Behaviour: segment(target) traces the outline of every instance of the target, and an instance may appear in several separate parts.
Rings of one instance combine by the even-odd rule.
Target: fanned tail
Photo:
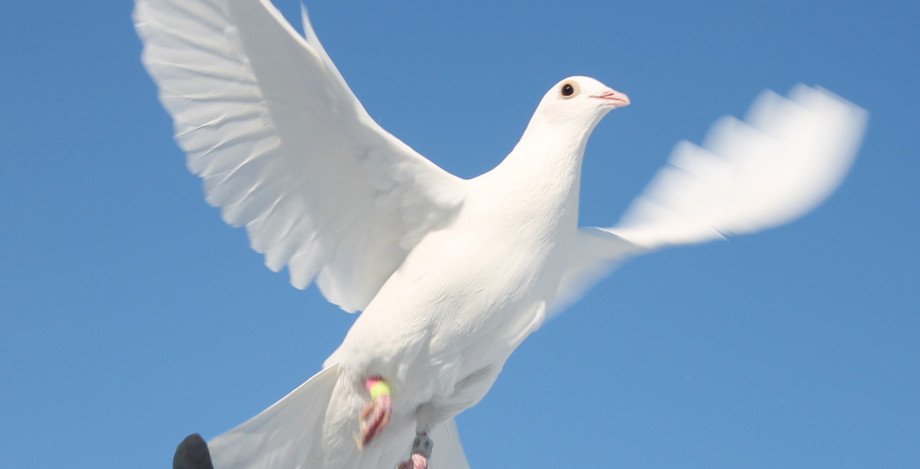
[[[338,367],[333,365],[316,374],[278,402],[246,422],[210,441],[208,446],[215,469],[270,469],[293,468],[324,468],[321,444],[323,423],[330,399],[338,379]]]
[[[211,465],[197,465],[206,460],[216,469],[377,469],[386,461],[394,460],[391,468],[395,469],[399,457],[408,458],[412,429],[393,425],[387,429],[385,436],[363,451],[358,450],[353,441],[338,435],[339,444],[324,447],[323,442],[327,412],[341,414],[343,409],[337,407],[333,395],[340,378],[339,365],[332,365],[316,374],[286,396],[248,421],[208,442],[206,448],[198,435],[192,435],[180,445],[176,455],[177,460],[196,462],[192,465],[176,466],[182,469],[211,469]],[[450,419],[434,427],[429,435],[436,445],[431,458],[431,467],[437,469],[469,469],[454,420]],[[324,454],[327,450],[338,451],[338,454]],[[357,410],[353,414],[357,423]]]
[[[431,438],[435,445],[430,461],[430,467],[434,469],[470,469],[459,437],[459,433],[454,419],[452,418],[434,427],[431,433]]]

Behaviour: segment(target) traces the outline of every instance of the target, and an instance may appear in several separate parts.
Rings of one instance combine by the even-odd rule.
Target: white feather
[[[552,311],[556,313],[575,300],[626,258],[667,246],[708,242],[731,235],[750,233],[787,223],[807,213],[827,198],[842,181],[854,160],[866,126],[867,112],[824,89],[796,85],[787,98],[769,91],[763,92],[752,105],[744,122],[727,115],[713,124],[701,147],[685,141],[676,145],[665,167],[660,170],[640,196],[635,199],[615,227],[579,230],[576,250],[560,287],[559,298]]]
[[[668,166],[662,169],[638,199],[628,208],[618,225],[609,230],[623,238],[648,249],[669,245],[705,242],[728,235],[750,233],[789,222],[813,209],[837,187],[851,166],[865,128],[866,112],[822,89],[797,85],[787,99],[767,90],[752,104],[745,122],[727,116],[714,123],[701,148],[686,141],[679,143],[672,152]]]
[[[247,228],[253,249],[266,255],[266,265],[274,271],[288,265],[293,285],[303,289],[318,275],[318,286],[327,299],[348,311],[362,310],[423,234],[442,225],[453,215],[462,199],[463,181],[440,169],[378,126],[369,116],[351,92],[309,28],[309,42],[297,34],[268,1],[230,0],[139,0],[134,15],[137,29],[145,44],[142,60],[160,87],[160,100],[174,117],[177,140],[188,155],[188,169],[203,178],[208,202],[221,208],[226,223]]]
[[[220,469],[281,468],[294,467],[315,468],[324,467],[322,456],[322,425],[328,408],[323,403],[328,403],[339,378],[337,366],[333,365],[316,374],[282,399],[248,421],[208,442],[214,466]],[[468,463],[462,448],[454,419],[450,419],[435,427],[431,433],[431,439],[437,443],[437,451],[432,453],[431,466],[443,469],[469,469]],[[401,457],[408,456],[408,446],[398,445],[403,449]]]

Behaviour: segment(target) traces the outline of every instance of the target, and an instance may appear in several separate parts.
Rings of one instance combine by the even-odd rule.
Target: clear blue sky
[[[663,162],[677,139],[699,141],[715,117],[742,113],[760,89],[788,90],[794,83],[820,84],[870,110],[870,127],[858,161],[837,194],[807,218],[776,230],[704,246],[669,250],[629,262],[563,315],[548,323],[518,349],[486,399],[457,420],[472,467],[759,468],[903,468],[920,462],[920,178],[920,7],[916,1],[820,2],[798,0],[763,2],[468,1],[446,6],[430,2],[309,2],[317,34],[368,111],[389,131],[453,173],[469,178],[492,167],[512,148],[545,89],[566,75],[591,75],[632,97],[631,107],[613,112],[598,126],[586,152],[582,222],[609,225]],[[264,267],[242,231],[224,226],[217,210],[205,205],[199,181],[186,171],[166,114],[139,59],[141,45],[130,22],[131,2],[7,2],[0,20],[0,418],[0,467],[169,468],[174,446],[191,431],[211,438],[254,415],[316,372],[354,319],[325,302],[313,288],[302,293]],[[285,14],[299,25],[298,2],[277,0]]]

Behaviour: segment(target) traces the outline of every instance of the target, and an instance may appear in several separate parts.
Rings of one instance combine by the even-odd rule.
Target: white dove
[[[349,312],[364,311],[320,372],[264,412],[206,444],[216,468],[422,468],[451,469],[468,467],[452,418],[485,396],[511,353],[553,311],[558,311],[624,258],[670,245],[697,243],[775,226],[796,218],[820,203],[842,180],[859,146],[866,119],[865,111],[822,90],[798,85],[787,99],[767,91],[756,100],[745,123],[729,117],[716,123],[703,147],[681,142],[670,157],[670,162],[613,228],[577,228],[582,157],[589,134],[608,111],[630,104],[628,97],[589,77],[570,77],[556,84],[544,95],[517,146],[495,169],[467,181],[442,170],[376,124],[354,96],[316,38],[304,13],[305,37],[300,37],[268,0],[137,0],[133,18],[144,44],[143,61],[160,89],[160,99],[175,121],[177,141],[188,154],[188,169],[203,178],[208,202],[221,208],[226,223],[246,227],[252,244],[273,271],[287,266],[294,286],[304,288],[314,280],[327,299]]]

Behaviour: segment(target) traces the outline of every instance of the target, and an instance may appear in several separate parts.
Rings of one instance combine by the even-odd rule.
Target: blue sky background
[[[920,462],[920,217],[920,4],[914,1],[624,2],[587,1],[513,2],[309,2],[316,31],[354,91],[381,125],[444,168],[468,178],[494,167],[514,145],[541,96],[557,79],[576,74],[591,75],[632,97],[632,106],[613,112],[598,126],[587,149],[582,202],[582,223],[609,225],[664,161],[673,143],[684,138],[699,142],[712,120],[726,113],[741,114],[762,88],[786,91],[797,82],[824,86],[871,111],[869,131],[852,173],[832,199],[801,221],[764,233],[698,247],[668,250],[627,263],[566,313],[545,325],[513,355],[488,397],[457,420],[472,467],[763,468],[903,468]],[[217,210],[205,205],[199,181],[188,173],[154,86],[139,62],[140,45],[130,20],[131,1],[8,2],[0,19],[0,417],[0,467],[169,467],[175,445],[191,431],[211,438],[259,412],[317,371],[354,319],[325,302],[313,288],[301,293],[264,266],[242,231],[224,226]],[[298,1],[276,0],[299,29]]]

